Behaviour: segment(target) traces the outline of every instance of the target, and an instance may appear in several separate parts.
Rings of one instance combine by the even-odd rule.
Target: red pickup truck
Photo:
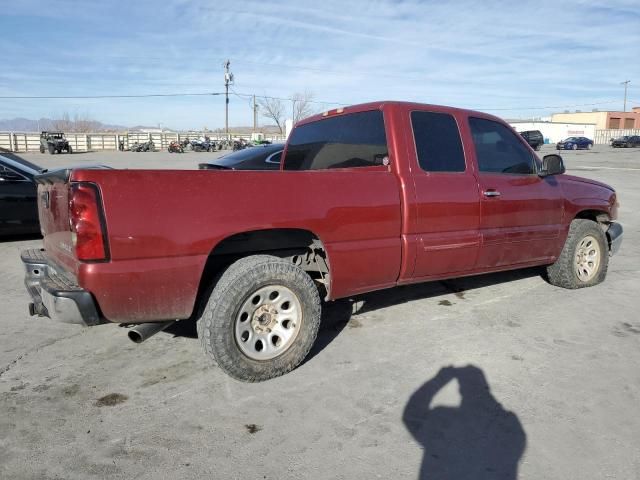
[[[197,319],[199,336],[206,353],[229,375],[245,381],[258,381],[284,374],[302,362],[314,342],[320,323],[321,299],[330,300],[399,285],[534,266],[545,266],[549,283],[566,288],[588,287],[604,281],[610,255],[616,252],[622,242],[622,227],[616,222],[618,207],[615,190],[605,184],[564,174],[561,156],[549,155],[540,160],[524,140],[499,118],[473,111],[417,103],[378,102],[331,110],[298,123],[289,137],[280,171],[174,171],[83,169],[54,171],[37,176],[40,220],[45,248],[23,252],[31,314],[87,325],[115,322],[138,325],[128,335],[139,342],[178,319]]]

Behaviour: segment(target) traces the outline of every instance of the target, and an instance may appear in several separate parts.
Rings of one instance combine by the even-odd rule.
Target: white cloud
[[[270,0],[245,2],[220,0],[215,3],[175,0],[161,4],[150,0],[139,2],[104,2],[78,10],[70,0],[25,1],[16,6],[15,16],[0,19],[4,34],[0,46],[20,59],[11,70],[0,71],[0,91],[2,95],[161,93],[181,91],[220,91],[222,87],[222,60],[230,57],[236,78],[235,91],[286,97],[297,91],[312,90],[318,99],[348,104],[379,99],[413,100],[489,110],[514,108],[503,112],[506,116],[541,114],[546,112],[529,107],[594,103],[622,99],[621,80],[631,79],[629,98],[640,85],[640,66],[636,60],[640,19],[635,1],[583,2],[578,0],[529,2],[469,1],[445,2],[360,0],[311,2]],[[223,100],[215,96],[204,103],[190,99],[89,102],[92,114],[104,121],[123,123],[159,123],[181,127],[223,124]],[[252,115],[246,100],[231,97],[231,123],[250,124]],[[52,108],[42,101],[38,105],[8,100],[6,111],[46,115]],[[40,12],[58,16],[62,10],[73,22],[43,22]],[[42,53],[43,44],[61,49],[64,63]]]

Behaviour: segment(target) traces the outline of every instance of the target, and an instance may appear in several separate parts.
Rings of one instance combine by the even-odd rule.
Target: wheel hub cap
[[[258,289],[246,297],[236,315],[234,331],[235,340],[242,353],[254,360],[269,360],[282,354],[291,347],[297,337],[302,321],[302,307],[297,295],[290,289],[282,285],[272,285]]]
[[[255,311],[251,322],[251,326],[256,333],[270,333],[277,323],[277,318],[278,312],[274,306],[263,304]]]
[[[598,242],[594,237],[589,235],[582,239],[576,250],[575,265],[577,277],[584,282],[589,281],[598,273],[600,262],[600,246]]]

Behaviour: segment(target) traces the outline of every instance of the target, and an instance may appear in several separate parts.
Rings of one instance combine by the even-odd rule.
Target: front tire
[[[577,150],[578,149],[578,145],[577,144],[573,144],[571,148],[574,150]]]
[[[568,236],[562,251],[555,263],[547,267],[547,276],[550,284],[569,289],[576,289],[596,285],[604,281],[607,272],[609,256],[608,245],[605,234],[596,222],[584,219],[574,219],[571,223]]]
[[[198,322],[198,335],[206,355],[231,377],[247,382],[257,382],[280,376],[294,369],[304,360],[315,341],[318,332],[321,311],[318,291],[313,281],[306,272],[289,262],[270,255],[256,255],[241,259],[232,264],[220,277]]]

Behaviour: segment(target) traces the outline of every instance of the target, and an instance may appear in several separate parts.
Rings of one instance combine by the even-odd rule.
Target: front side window
[[[470,117],[469,122],[476,152],[476,156],[480,172],[515,174],[536,174],[536,166],[534,158],[530,151],[526,148],[514,133],[501,123],[485,119]]]
[[[418,161],[421,168],[429,172],[465,172],[465,159],[457,124],[453,116],[449,114],[432,112],[415,111],[410,114]]]
[[[342,168],[367,167],[384,165],[388,152],[382,110],[371,111],[348,114],[317,121],[303,125],[294,129],[288,142],[284,165],[284,170],[316,170]]]

